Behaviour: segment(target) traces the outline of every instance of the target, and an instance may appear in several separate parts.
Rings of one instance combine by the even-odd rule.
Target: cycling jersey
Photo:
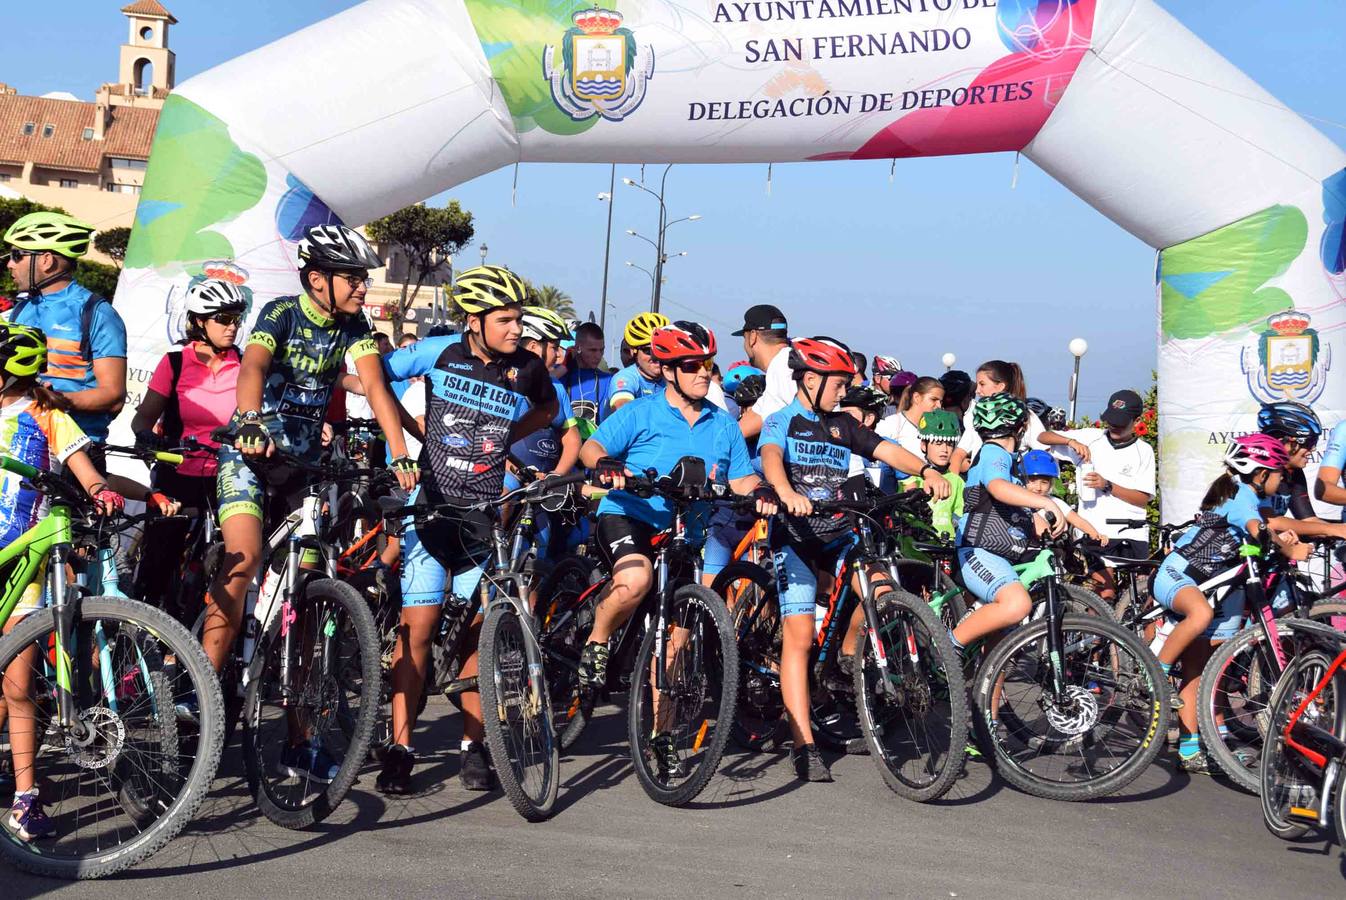
[[[577,424],[570,401],[569,394],[561,383],[553,380],[551,384],[557,397],[557,412],[549,426],[534,432],[516,441],[510,448],[510,453],[521,463],[545,473],[554,470],[562,455],[561,438],[566,431]]]
[[[597,369],[585,369],[575,368],[568,370],[562,380],[562,384],[566,388],[574,415],[577,420],[584,420],[594,428],[607,413],[613,377],[612,373]]]
[[[655,394],[663,390],[664,384],[662,377],[648,378],[640,371],[635,363],[619,371],[611,378],[608,400],[608,413],[611,414],[611,405],[614,401],[623,400],[628,401]]]
[[[367,322],[359,315],[334,319],[324,315],[307,295],[276,298],[261,310],[247,341],[247,346],[261,346],[272,352],[272,360],[263,387],[261,418],[279,449],[315,461],[321,453],[321,427],[334,385],[344,373],[347,354],[355,360],[378,353]]]
[[[942,475],[950,487],[950,495],[942,500],[931,499],[930,506],[932,513],[932,525],[941,536],[952,539],[956,534],[956,524],[964,514],[965,508],[964,501],[965,483],[962,477],[949,471]],[[921,488],[925,480],[920,477],[912,477],[901,482],[900,488],[903,492]]]
[[[805,408],[798,398],[765,420],[758,447],[772,445],[781,448],[787,479],[797,492],[813,501],[837,500],[843,496],[842,487],[848,478],[852,452],[871,458],[882,440],[873,430],[865,427],[845,412],[826,413],[822,416]],[[803,517],[781,516],[787,541],[827,543],[849,530],[851,524],[842,514]]]
[[[998,501],[989,495],[989,484],[1001,479],[1017,486],[1023,483],[1014,475],[1014,455],[998,444],[984,443],[966,476],[964,499],[964,515],[958,520],[957,539],[959,546],[981,547],[1008,558],[1017,555],[1032,537],[1031,510]]]
[[[240,359],[236,353],[229,352],[222,355],[216,372],[198,358],[195,341],[184,348],[176,348],[161,358],[148,384],[148,389],[176,404],[181,424],[181,437],[194,439],[205,446],[218,449],[219,444],[210,439],[211,432],[229,422],[236,407],[237,382],[240,369]],[[175,467],[178,475],[210,478],[216,474],[217,464],[214,451],[188,451],[182,464]],[[175,384],[171,357],[176,354],[181,361]]]
[[[69,457],[90,443],[90,439],[81,431],[71,416],[62,411],[43,409],[27,398],[0,407],[0,448],[8,455],[43,471],[58,471]],[[46,494],[24,486],[24,478],[0,469],[0,547],[7,546],[46,515]]]
[[[1247,522],[1262,519],[1261,510],[1264,502],[1252,487],[1245,483],[1240,483],[1235,496],[1209,511],[1201,514],[1207,522],[1190,529],[1174,542],[1174,552],[1180,553],[1183,549],[1191,546],[1205,529],[1226,530],[1230,537],[1239,541],[1248,539]]]
[[[630,471],[638,474],[651,467],[660,475],[668,474],[679,460],[687,455],[704,460],[708,480],[721,485],[754,474],[746,445],[735,421],[719,407],[704,400],[694,425],[682,413],[670,405],[664,392],[627,403],[609,415],[591,438],[603,447],[606,455],[623,460]],[[619,515],[639,520],[658,529],[666,528],[672,522],[672,510],[665,498],[658,496],[643,498],[624,491],[611,491],[602,499],[597,515]],[[692,510],[692,526],[703,530],[708,517],[704,505]]]
[[[448,501],[474,503],[499,497],[502,489],[511,428],[534,407],[548,403],[557,395],[541,359],[521,349],[488,363],[481,361],[457,335],[426,339],[388,354],[383,361],[386,374],[393,380],[425,375],[427,387],[425,440],[420,457],[426,500],[434,505]]]
[[[1301,520],[1317,516],[1310,498],[1309,487],[1305,470],[1291,467],[1286,470],[1276,493],[1267,499],[1264,504],[1275,516],[1286,516]]]
[[[1346,421],[1335,426],[1329,434],[1326,447],[1319,468],[1335,468],[1339,473],[1339,482],[1341,473],[1346,473]],[[1342,521],[1346,523],[1346,505],[1342,512]]]
[[[127,358],[127,336],[124,322],[110,302],[99,302],[94,307],[89,329],[90,360],[81,357],[81,321],[85,304],[93,293],[73,282],[64,289],[21,304],[11,319],[14,323],[40,328],[47,337],[48,357],[46,370],[40,377],[41,382],[60,393],[72,393],[95,388],[98,384],[93,371],[92,361],[105,358]],[[86,435],[98,442],[106,441],[110,424],[115,415],[111,413],[72,411],[69,415]]]

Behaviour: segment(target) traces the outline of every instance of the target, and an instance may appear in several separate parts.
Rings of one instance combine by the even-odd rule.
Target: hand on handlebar
[[[599,484],[612,490],[620,491],[624,489],[626,478],[633,475],[624,465],[621,461],[611,457],[601,457],[593,468],[595,478]]]
[[[780,500],[773,488],[763,482],[755,488],[752,495],[755,500],[755,510],[758,515],[764,517],[770,517],[775,515],[779,508]]]
[[[936,500],[946,499],[951,494],[951,487],[947,479],[941,473],[931,471],[930,475],[922,479],[922,490]]]
[[[400,456],[392,460],[390,467],[397,479],[400,487],[404,490],[409,492],[415,487],[419,479],[420,469],[417,461],[407,456]]]
[[[136,449],[154,452],[170,450],[169,443],[164,436],[158,434],[151,430],[142,430],[134,433],[135,445]]]
[[[120,494],[112,490],[104,483],[100,483],[91,490],[90,494],[100,515],[109,516],[122,511],[125,506],[125,498]]]
[[[275,451],[275,447],[265,426],[259,422],[246,422],[238,428],[234,446],[246,457],[271,457]]]
[[[801,517],[812,515],[813,511],[812,501],[792,489],[779,492],[779,502],[790,515]]]
[[[148,504],[155,507],[162,516],[175,516],[181,511],[182,503],[160,492],[156,491],[149,494]]]
[[[1046,526],[1046,533],[1052,538],[1058,538],[1064,533],[1068,525],[1066,518],[1059,513],[1059,510],[1054,509],[1044,509],[1040,511],[1040,516]]]

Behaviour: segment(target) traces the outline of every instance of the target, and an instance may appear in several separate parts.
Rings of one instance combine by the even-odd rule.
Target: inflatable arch
[[[1149,0],[598,0],[371,0],[189,80],[171,95],[162,113],[117,299],[130,333],[133,397],[180,324],[179,298],[189,276],[208,270],[247,282],[259,299],[297,291],[293,244],[306,226],[323,220],[359,224],[489,171],[521,161],[714,163],[886,158],[1019,150],[1099,211],[1160,252],[1157,272],[1163,497],[1166,518],[1193,511],[1229,433],[1249,428],[1259,401],[1281,396],[1312,402],[1332,424],[1346,407],[1346,155]]]

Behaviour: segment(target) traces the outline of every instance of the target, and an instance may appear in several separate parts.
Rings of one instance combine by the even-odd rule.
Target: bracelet
[[[109,485],[105,482],[98,482],[88,490],[91,495],[96,495],[106,490],[110,490]]]
[[[934,469],[933,465],[926,463],[919,471],[917,477],[924,479],[926,469]]]

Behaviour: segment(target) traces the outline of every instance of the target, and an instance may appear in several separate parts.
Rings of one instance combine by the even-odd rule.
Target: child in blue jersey
[[[1009,393],[999,393],[979,399],[973,409],[972,424],[983,444],[966,475],[964,510],[957,528],[957,558],[965,588],[983,603],[951,632],[955,648],[961,649],[978,638],[1011,627],[1029,615],[1032,603],[1027,588],[1019,581],[1013,567],[1028,552],[1035,533],[1048,529],[1053,536],[1060,535],[1068,525],[1051,496],[1030,492],[1014,474],[1014,457],[1030,419],[1026,402]],[[1035,509],[1052,513],[1050,519],[1032,515]]]
[[[1209,768],[1199,742],[1196,702],[1200,676],[1212,652],[1212,643],[1229,639],[1235,635],[1244,612],[1243,591],[1229,590],[1217,617],[1199,584],[1238,564],[1240,545],[1257,540],[1264,526],[1263,507],[1280,486],[1289,458],[1280,440],[1261,434],[1241,436],[1229,444],[1224,457],[1225,471],[1209,486],[1194,526],[1179,539],[1161,565],[1154,580],[1153,600],[1181,618],[1158,652],[1158,658],[1166,674],[1180,657],[1182,662],[1179,763],[1185,771],[1206,772]],[[1284,545],[1298,541],[1292,532],[1285,532],[1279,541]]]
[[[1320,464],[1314,490],[1315,497],[1321,501],[1343,507],[1342,521],[1346,523],[1346,484],[1343,480],[1343,474],[1346,470],[1346,421],[1336,425],[1329,434],[1327,446]]]
[[[702,458],[709,479],[741,495],[757,494],[757,512],[762,515],[775,514],[774,494],[759,491],[760,481],[751,465],[746,445],[734,419],[707,399],[716,344],[713,334],[696,323],[679,321],[654,331],[651,350],[660,363],[665,384],[663,392],[627,403],[607,417],[581,449],[581,462],[612,488],[599,505],[596,529],[597,547],[613,575],[595,610],[594,623],[579,663],[579,680],[587,691],[605,684],[610,637],[635,612],[653,582],[654,537],[672,523],[672,511],[663,497],[638,497],[623,490],[626,475],[651,468],[665,476],[685,455]],[[661,776],[676,777],[684,769],[671,733],[659,730],[651,744]],[[704,526],[707,510],[696,510]],[[675,629],[673,647],[681,643]]]
[[[849,517],[841,514],[814,514],[812,502],[841,500],[850,474],[852,453],[878,460],[902,472],[923,475],[927,491],[940,498],[948,494],[948,484],[934,468],[895,443],[884,440],[854,417],[835,409],[858,370],[847,348],[829,338],[793,340],[788,363],[797,384],[795,401],[765,419],[759,443],[763,473],[789,514],[772,521],[768,539],[772,550],[782,625],[781,686],[794,744],[793,755],[798,777],[811,781],[832,781],[831,775],[814,742],[810,722],[808,660],[815,633],[815,608],[818,595],[827,595],[841,562],[854,540]],[[854,664],[855,643],[863,612],[856,606],[842,643],[840,664],[845,672]],[[876,592],[893,589],[884,572],[870,572]],[[851,586],[858,591],[858,576]]]
[[[608,397],[609,413],[635,399],[656,394],[664,387],[660,361],[653,356],[652,337],[657,329],[668,326],[671,322],[660,313],[647,312],[639,314],[627,323],[624,333],[624,342],[632,350],[634,357],[633,362],[613,375],[609,387]]]

